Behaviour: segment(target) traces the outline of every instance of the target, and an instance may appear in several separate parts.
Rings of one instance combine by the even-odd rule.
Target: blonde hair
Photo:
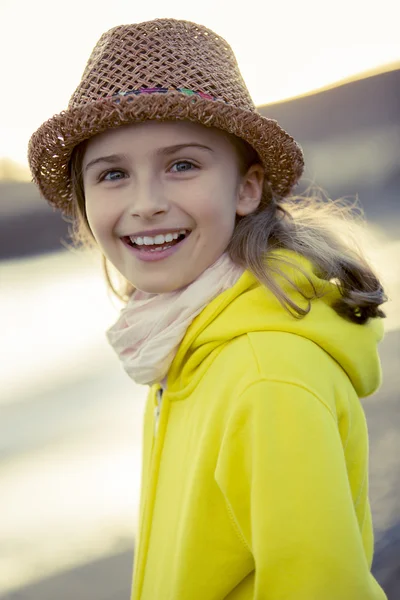
[[[321,296],[321,292],[316,290],[313,297],[306,296],[294,281],[289,280],[290,284],[308,303],[306,308],[297,305],[275,280],[274,273],[288,280],[288,278],[279,267],[279,261],[269,261],[266,269],[266,258],[272,258],[271,250],[288,249],[310,260],[316,268],[320,279],[336,282],[341,297],[333,306],[336,312],[345,318],[362,325],[370,318],[386,316],[379,306],[387,301],[382,285],[358,245],[356,236],[352,236],[352,226],[364,223],[362,210],[356,202],[350,203],[343,200],[331,201],[321,194],[293,196],[284,199],[274,196],[269,185],[265,179],[260,206],[252,213],[244,217],[237,216],[234,232],[227,249],[232,260],[250,271],[263,285],[267,286],[290,313],[299,318],[304,316],[309,312],[313,298]],[[69,167],[73,193],[72,228],[71,237],[75,247],[97,247],[87,219],[82,171],[82,164],[87,142],[83,142],[74,149]],[[223,132],[235,147],[238,158],[240,172],[243,176],[252,165],[260,162],[258,155],[251,146],[239,138]],[[113,283],[106,257],[102,255],[102,265],[106,281],[110,291],[125,304],[135,289],[121,274],[117,273],[118,285]],[[294,265],[298,269],[310,280],[305,271]]]

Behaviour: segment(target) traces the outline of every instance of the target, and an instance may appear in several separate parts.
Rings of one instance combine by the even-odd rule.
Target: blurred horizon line
[[[400,56],[399,59],[388,62],[369,69],[357,72],[352,75],[331,82],[331,83],[297,94],[262,104],[257,104],[257,109],[288,103],[300,99],[326,92],[355,82],[392,72],[400,69]],[[0,155],[0,182],[31,182],[32,179],[27,160],[23,161],[17,160],[7,155]]]
[[[400,70],[400,56],[399,59],[388,62],[366,70],[360,71],[346,77],[335,80],[330,83],[309,90],[305,92],[286,97],[263,104],[257,105],[258,108],[266,107],[284,103],[314,95],[328,91],[348,84],[391,72],[396,70]]]

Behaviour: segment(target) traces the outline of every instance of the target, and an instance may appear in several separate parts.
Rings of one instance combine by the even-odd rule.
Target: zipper
[[[154,422],[153,439],[149,467],[150,471],[149,476],[149,480],[146,492],[146,498],[142,520],[143,518],[140,534],[139,552],[136,558],[136,580],[133,584],[131,597],[135,600],[139,600],[141,596],[145,571],[145,566],[149,543],[154,505],[158,476],[158,471],[163,443],[163,437],[157,436],[158,428],[160,419],[162,399],[164,390],[161,386],[157,389],[155,396],[156,402],[154,406]]]
[[[154,410],[154,437],[156,437],[157,433],[159,420],[161,411],[161,407],[163,391],[162,387],[161,387],[157,390],[156,395],[156,404]]]

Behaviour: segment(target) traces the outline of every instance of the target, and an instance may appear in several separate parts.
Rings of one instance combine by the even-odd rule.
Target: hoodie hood
[[[360,399],[376,391],[381,382],[381,367],[377,347],[383,336],[383,319],[375,318],[362,325],[351,322],[337,314],[331,305],[341,297],[337,285],[319,278],[315,268],[309,260],[291,251],[280,250],[272,253],[267,260],[267,268],[279,267],[284,276],[274,274],[274,280],[290,297],[292,301],[306,310],[309,302],[290,284],[290,279],[309,297],[314,296],[314,289],[323,296],[312,300],[310,311],[302,318],[292,315],[281,304],[273,292],[260,283],[249,271],[245,271],[234,286],[218,296],[194,319],[182,341],[169,371],[167,387],[174,387],[179,381],[179,389],[183,390],[207,365],[207,357],[220,346],[239,336],[252,332],[277,331],[295,334],[311,340],[338,362],[347,374]]]

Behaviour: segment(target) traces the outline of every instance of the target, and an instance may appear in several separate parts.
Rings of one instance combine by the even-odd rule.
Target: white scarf
[[[225,252],[214,264],[209,267],[194,281],[187,286],[176,291],[158,294],[145,293],[138,290],[134,292],[114,325],[106,333],[108,341],[118,355],[126,372],[136,383],[150,385],[163,380],[166,376],[180,343],[193,319],[217,296],[234,285],[245,270],[234,263]]]

